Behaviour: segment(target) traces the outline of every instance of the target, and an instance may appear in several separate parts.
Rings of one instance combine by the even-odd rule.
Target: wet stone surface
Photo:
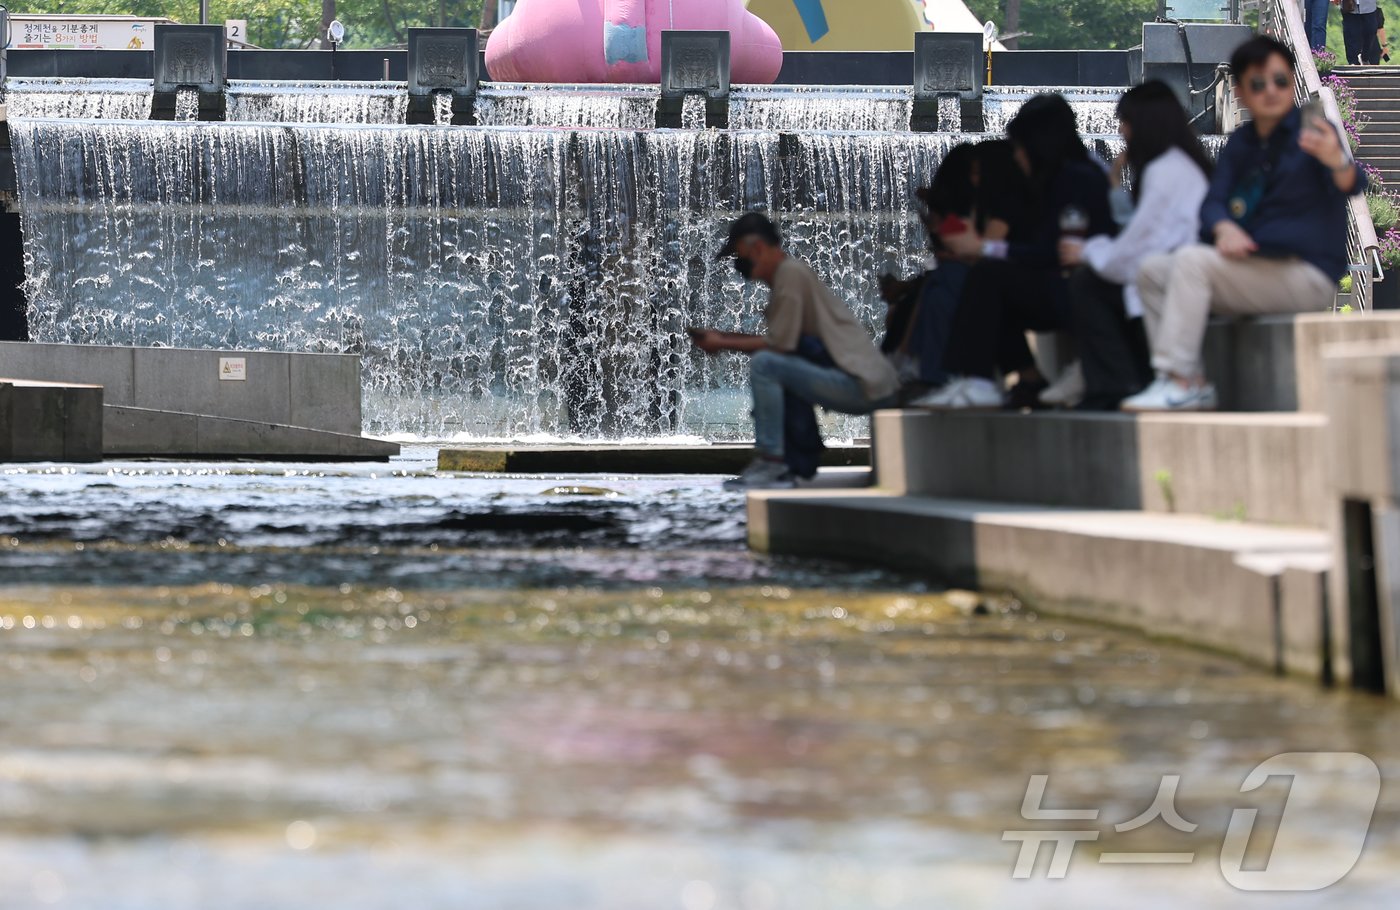
[[[744,550],[742,498],[719,492],[716,478],[520,478],[435,476],[419,452],[386,467],[135,465],[0,474],[0,857],[0,907],[127,907],[784,908],[1385,906],[1392,901],[1400,798],[1387,784],[1400,769],[1400,716],[1389,702],[1274,678],[1226,659],[1035,614],[1010,601],[946,594],[915,579],[836,565],[761,559]],[[1221,845],[1234,808],[1261,809],[1251,857],[1267,857],[1289,787],[1282,779],[1241,794],[1248,771],[1279,752],[1356,751],[1374,758],[1386,782],[1361,862],[1338,886],[1310,894],[1242,893],[1220,873]],[[1315,864],[1344,852],[1354,780],[1302,794],[1303,844]],[[1077,848],[1065,879],[1012,878],[1019,844],[1002,840],[1005,829],[1099,831]],[[1193,832],[1157,820],[1137,830],[1114,830],[1152,804],[1164,774],[1181,776],[1175,805]],[[1045,807],[1100,809],[1097,820],[1025,821],[1021,803],[1032,775],[1049,774]],[[1111,852],[1194,852],[1195,862],[1171,867],[1101,863]]]

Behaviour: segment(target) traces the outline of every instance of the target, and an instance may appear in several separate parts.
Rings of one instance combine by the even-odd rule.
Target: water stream
[[[388,465],[145,463],[7,468],[0,488],[0,836],[0,907],[121,910],[344,907],[830,910],[1033,907],[1251,907],[1220,875],[1219,852],[1234,807],[1259,807],[1261,831],[1275,831],[1289,781],[1241,793],[1243,777],[1264,758],[1298,748],[1373,755],[1389,781],[1400,771],[1400,717],[1388,701],[1336,692],[1111,629],[1045,617],[1008,599],[939,591],[918,579],[835,564],[761,558],[743,547],[743,501],[709,478],[439,476],[425,451],[411,450]],[[1384,791],[1361,863],[1341,884],[1318,893],[1260,895],[1259,907],[1334,908],[1389,906],[1400,845],[1400,793]],[[1101,835],[1077,845],[1067,879],[1013,878],[1018,848],[1002,832],[1028,828],[1021,806],[1033,774],[1051,775],[1044,806],[1101,811],[1098,818],[1049,825]],[[1328,789],[1303,788],[1288,813],[1303,820],[1308,863],[1331,863],[1344,848],[1334,833],[1348,821],[1345,780]],[[1166,775],[1180,775],[1174,807],[1193,828],[1115,828],[1149,807]],[[1111,865],[1099,857],[1131,851],[1192,852],[1190,865]]]

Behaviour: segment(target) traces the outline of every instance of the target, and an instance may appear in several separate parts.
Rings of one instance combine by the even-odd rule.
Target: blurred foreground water
[[[4,470],[0,484],[0,907],[163,908],[785,908],[1386,906],[1393,905],[1400,796],[1385,787],[1362,861],[1341,884],[1313,894],[1242,893],[1224,882],[1217,855],[1233,808],[1261,807],[1253,855],[1267,857],[1288,781],[1241,794],[1244,777],[1264,759],[1288,751],[1357,751],[1374,758],[1387,782],[1400,770],[1400,714],[1387,702],[1273,678],[1233,661],[1103,628],[1042,617],[1005,598],[981,601],[880,571],[752,556],[743,546],[743,501],[708,478],[436,476],[424,450],[383,466],[136,463]],[[1097,841],[1079,844],[1064,880],[1046,879],[1047,846],[1031,880],[1012,879],[1019,844],[1002,840],[1005,829],[1101,831]],[[1311,857],[1320,864],[1344,847],[1346,780],[1301,804]],[[1176,807],[1197,829],[1187,834],[1159,820],[1134,831],[1113,830],[1149,807],[1165,774],[1181,775]],[[1050,774],[1046,807],[1100,809],[1095,821],[1025,821],[1020,810],[1031,774]],[[1106,852],[1195,852],[1189,866],[1103,865]]]

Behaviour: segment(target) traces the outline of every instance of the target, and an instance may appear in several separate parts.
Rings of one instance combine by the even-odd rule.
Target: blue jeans
[[[1304,0],[1304,9],[1305,27],[1310,47],[1314,49],[1326,48],[1327,24],[1331,4],[1331,0]]]
[[[784,456],[784,390],[823,408],[849,414],[868,414],[880,407],[893,406],[898,398],[895,394],[876,401],[869,399],[857,378],[837,368],[820,366],[798,356],[771,351],[761,351],[752,355],[750,361],[756,448],[761,455],[778,460]]]

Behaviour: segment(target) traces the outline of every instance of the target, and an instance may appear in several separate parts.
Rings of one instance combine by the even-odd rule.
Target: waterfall
[[[644,130],[655,127],[658,93],[656,86],[636,85],[591,85],[585,86],[494,83],[481,88],[476,100],[476,117],[479,124],[491,126],[533,126],[614,128]]]
[[[84,79],[8,78],[5,82],[7,113],[10,118],[61,118],[84,119],[147,120],[151,115],[154,83],[150,80],[120,79]]]
[[[40,341],[353,352],[364,355],[366,429],[375,433],[488,437],[656,438],[680,434],[724,440],[749,434],[746,363],[739,357],[708,358],[692,350],[683,332],[687,324],[759,331],[765,293],[711,257],[731,217],[748,208],[763,208],[777,217],[793,251],[832,284],[874,334],[883,315],[875,274],[891,257],[913,271],[924,239],[908,203],[956,137],[937,134],[738,131],[655,131],[115,122],[15,118],[11,127],[25,229],[31,332]],[[861,420],[833,417],[831,431],[864,433]]]
[[[406,121],[407,97],[405,83],[273,82],[230,81],[227,97],[227,120],[251,122],[340,123],[369,124],[402,124]]]

